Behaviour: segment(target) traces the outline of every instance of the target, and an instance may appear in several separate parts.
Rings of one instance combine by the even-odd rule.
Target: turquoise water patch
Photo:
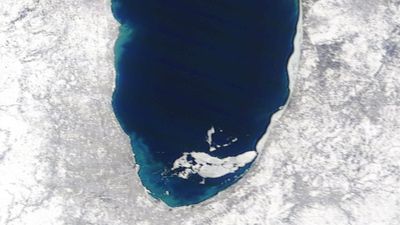
[[[298,17],[298,0],[282,0],[278,1],[266,0],[249,1],[229,0],[212,1],[208,0],[172,0],[168,1],[154,0],[113,0],[113,12],[116,19],[121,23],[120,34],[115,46],[115,64],[117,73],[116,88],[113,97],[113,108],[121,126],[131,139],[132,147],[139,170],[139,176],[144,186],[153,197],[161,200],[172,207],[195,204],[210,198],[233,184],[242,177],[257,157],[256,144],[265,133],[272,115],[286,102],[289,94],[287,67],[289,57],[293,51],[293,43]]]

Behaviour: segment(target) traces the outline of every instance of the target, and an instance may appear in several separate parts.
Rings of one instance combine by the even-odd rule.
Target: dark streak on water
[[[238,142],[209,154],[220,158],[234,156],[255,149],[258,141],[266,131],[271,117],[286,101],[289,94],[287,68],[288,59],[293,50],[293,43],[298,15],[298,0],[168,0],[113,0],[113,14],[121,24],[120,36],[115,47],[117,79],[113,100],[114,111],[123,129],[130,137],[137,164],[140,166],[139,175],[144,186],[150,191],[152,196],[161,200],[173,207],[198,203],[207,199],[236,182],[252,164],[250,163],[233,173],[217,178],[207,178],[204,184],[200,184],[201,177],[195,174],[186,180],[179,178],[169,171],[174,161],[185,152],[197,151],[208,152],[205,132],[213,126],[224,131],[215,136],[215,142],[223,141],[227,138],[238,137]]]

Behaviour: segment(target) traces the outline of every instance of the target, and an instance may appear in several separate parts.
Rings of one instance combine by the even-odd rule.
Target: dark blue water
[[[298,15],[298,0],[167,0],[113,0],[113,14],[122,25],[119,39],[115,46],[117,79],[113,100],[114,111],[123,129],[130,137],[141,180],[152,196],[173,207],[198,203],[211,197],[236,182],[252,164],[253,160],[239,167],[233,172],[217,177],[205,176],[195,172],[185,179],[177,175],[184,169],[171,170],[174,162],[186,152],[204,152],[213,157],[223,158],[236,156],[256,149],[256,144],[266,131],[271,117],[286,101],[289,94],[287,68],[288,59],[293,50],[293,43]],[[207,133],[213,127],[215,131],[210,144],[207,140]],[[195,165],[200,163],[192,157],[187,157]],[[210,151],[211,146],[217,150]]]

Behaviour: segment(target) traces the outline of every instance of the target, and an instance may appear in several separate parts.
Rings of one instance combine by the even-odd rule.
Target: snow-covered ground
[[[303,37],[298,71],[290,76],[296,79],[290,101],[281,116],[276,118],[263,145],[263,150],[249,173],[235,185],[210,200],[196,206],[171,209],[149,197],[140,183],[135,170],[128,138],[122,131],[115,119],[110,104],[114,81],[113,48],[119,25],[113,20],[108,0],[0,0],[0,225],[50,225],[59,224],[84,225],[88,224],[105,225],[189,224],[236,225],[256,224],[275,225],[348,225],[400,225],[400,0],[303,0]]]

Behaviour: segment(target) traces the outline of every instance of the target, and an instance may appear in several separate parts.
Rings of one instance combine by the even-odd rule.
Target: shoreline
[[[267,152],[262,150],[264,150],[271,131],[270,127],[273,127],[285,112],[287,107],[290,102],[293,92],[295,84],[296,77],[296,73],[298,69],[300,60],[301,52],[301,46],[303,38],[303,17],[302,0],[298,0],[298,11],[299,9],[298,20],[296,26],[296,31],[294,35],[293,42],[293,51],[289,58],[287,66],[288,79],[289,83],[289,95],[285,104],[281,106],[279,110],[272,115],[266,131],[257,143],[255,151],[257,152],[257,156],[252,164],[238,181],[230,186],[230,188],[236,187],[236,185],[239,185],[246,180],[247,174],[254,170],[258,164],[261,158]],[[220,197],[225,194],[227,194],[226,189],[216,194],[213,198],[211,198],[197,204],[193,205],[193,207],[203,207],[209,204],[216,202],[218,197]],[[186,209],[190,207],[190,206],[179,207],[179,209]]]
[[[301,49],[300,47],[302,40],[303,33],[302,26],[302,11],[301,0],[298,0],[298,18],[293,39],[293,50],[289,57],[287,65],[288,84],[289,94],[285,104],[280,107],[275,113],[271,115],[270,123],[268,125],[265,132],[258,141],[255,149],[257,156],[252,164],[243,175],[243,177],[233,184],[231,186],[237,185],[257,164],[263,154],[266,143],[269,136],[271,126],[275,125],[276,121],[283,115],[290,100],[294,89],[295,80],[296,76],[295,76],[299,63]],[[113,57],[114,63],[114,73],[113,98],[115,92],[117,81],[118,83],[118,74],[117,63],[119,55],[117,51],[121,51],[123,46],[127,39],[134,31],[125,25],[121,24],[114,14],[113,9],[112,11],[112,15],[118,27],[114,41]],[[194,206],[204,206],[214,201],[216,197],[220,196],[226,189],[219,192],[212,198],[210,198],[196,204],[190,205],[185,205],[177,207],[170,206],[165,202],[158,198],[152,195],[150,190],[149,190],[142,184],[141,186],[146,194],[153,196],[149,200],[157,204],[161,203],[165,206],[172,209],[183,209]],[[135,153],[133,150],[133,145],[131,135],[127,134],[128,136],[131,147],[132,159],[135,166],[136,175],[141,183],[142,182],[139,174],[140,166],[136,161]],[[116,115],[114,113],[116,120],[125,134],[123,127]],[[109,0],[110,9],[112,9],[114,0]]]
[[[298,0],[298,11],[299,9],[298,19],[296,27],[296,31],[294,35],[293,44],[293,51],[289,58],[287,66],[287,70],[289,86],[289,95],[287,99],[285,104],[279,108],[279,110],[272,115],[270,122],[265,133],[256,144],[256,150],[258,154],[252,167],[250,167],[250,171],[256,165],[263,154],[264,154],[262,150],[264,149],[269,135],[272,128],[279,119],[285,112],[287,107],[290,102],[294,89],[296,78],[296,74],[299,64],[301,53],[301,45],[303,37],[303,29],[302,22],[303,24],[302,0]]]
[[[117,26],[115,30],[113,42],[114,43],[113,48],[112,55],[114,76],[114,80],[112,94],[112,100],[114,97],[115,91],[117,87],[118,77],[118,72],[117,65],[119,58],[118,52],[122,52],[123,46],[131,35],[135,31],[126,25],[122,24],[114,14],[114,8],[113,4],[115,4],[115,0],[108,0],[109,8],[111,12],[112,17],[116,26]],[[136,158],[137,154],[136,155],[133,149],[133,139],[132,134],[126,133],[124,129],[123,124],[119,119],[115,113],[114,108],[111,101],[111,106],[115,120],[122,133],[126,135],[130,148],[129,147],[130,153],[130,159],[134,166],[133,170],[136,172],[132,173],[140,184],[139,186],[143,192],[148,196],[152,196],[150,190],[146,188],[143,184],[141,179],[139,175],[140,166],[137,162]],[[153,203],[158,204],[163,201],[157,198],[150,197],[147,199]],[[164,206],[169,207],[168,205],[164,204]]]

